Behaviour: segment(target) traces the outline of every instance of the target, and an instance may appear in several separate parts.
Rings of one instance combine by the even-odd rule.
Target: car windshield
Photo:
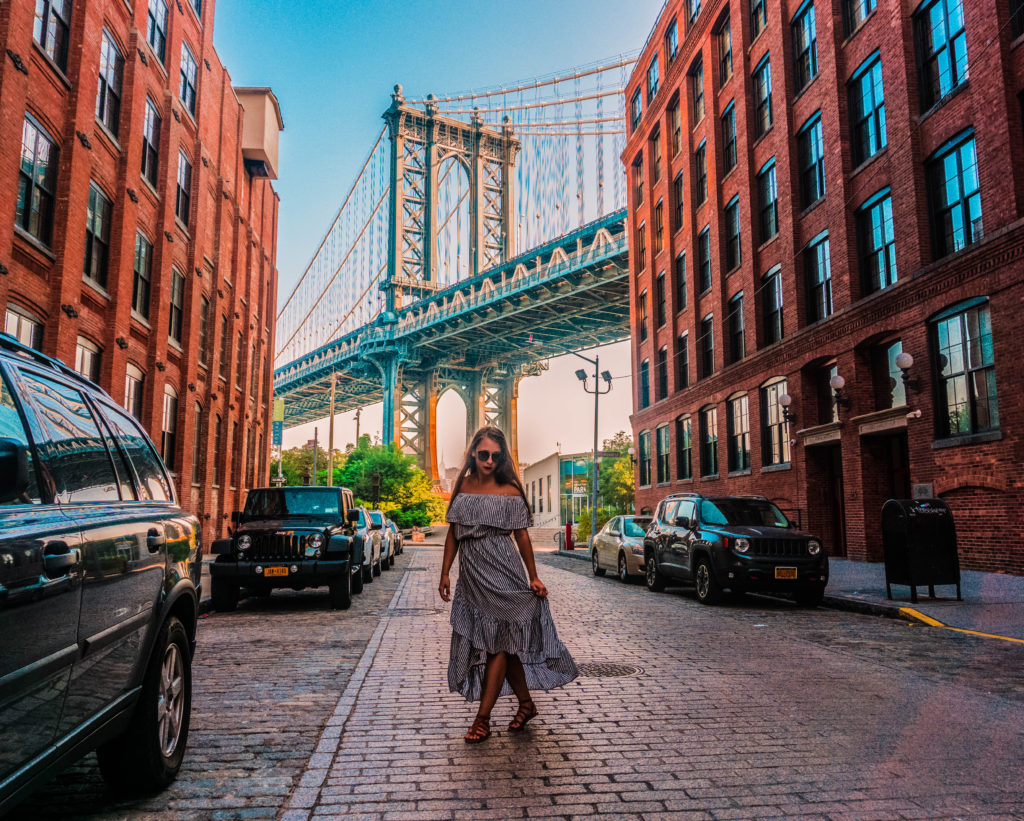
[[[280,489],[261,489],[250,491],[243,514],[244,518],[281,518],[297,516],[339,516],[339,495],[337,491],[326,488],[320,489],[298,488],[282,488]]]
[[[377,525],[383,525],[383,518],[381,512],[371,511],[370,516],[373,523]]]
[[[633,537],[642,538],[646,533],[645,524],[648,520],[640,520],[640,522],[628,518],[624,520],[623,529],[623,535],[627,537]]]
[[[704,524],[715,525],[789,527],[789,522],[777,506],[766,500],[738,498],[727,498],[713,500],[703,499],[700,505],[700,519]]]

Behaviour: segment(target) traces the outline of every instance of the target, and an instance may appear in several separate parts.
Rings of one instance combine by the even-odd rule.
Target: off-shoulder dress
[[[547,690],[565,685],[578,676],[578,670],[570,654],[558,637],[547,600],[533,594],[512,534],[513,530],[527,528],[531,522],[530,513],[522,496],[460,493],[452,503],[446,516],[453,529],[458,548],[459,576],[452,602],[450,622],[453,629],[448,670],[449,688],[471,701],[480,700],[487,655],[503,651],[517,655],[523,664],[529,688]],[[506,680],[500,695],[510,695],[513,691]]]

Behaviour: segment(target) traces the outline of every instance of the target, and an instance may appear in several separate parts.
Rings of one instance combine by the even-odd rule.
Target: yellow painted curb
[[[961,628],[951,627],[914,609],[904,607],[900,609],[900,613],[907,617],[921,622],[928,625],[966,634],[987,638],[992,638],[1017,643],[1024,644],[1024,639],[1021,639],[994,634],[990,634]]]

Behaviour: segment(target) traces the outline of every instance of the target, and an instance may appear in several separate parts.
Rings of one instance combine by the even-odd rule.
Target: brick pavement
[[[500,701],[494,717],[495,736],[481,745],[465,745],[461,739],[475,709],[447,689],[445,669],[449,636],[447,614],[435,592],[440,550],[417,549],[391,609],[341,699],[299,787],[291,795],[282,819],[617,818],[1024,818],[1024,791],[1017,772],[1024,757],[1024,704],[927,675],[877,656],[865,657],[788,633],[786,613],[704,608],[678,595],[655,596],[641,588],[593,578],[541,562],[559,631],[579,662],[634,665],[642,671],[629,677],[582,677],[564,689],[538,695],[541,715],[524,735],[510,735],[502,729],[515,708],[511,698]],[[845,619],[866,619],[864,630],[911,629],[891,622],[844,614]]]

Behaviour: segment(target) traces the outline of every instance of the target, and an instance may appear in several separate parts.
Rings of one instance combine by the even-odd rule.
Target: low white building
[[[557,528],[561,525],[559,480],[560,454],[556,452],[522,469],[521,477],[527,498],[531,508],[535,527],[546,527]]]

